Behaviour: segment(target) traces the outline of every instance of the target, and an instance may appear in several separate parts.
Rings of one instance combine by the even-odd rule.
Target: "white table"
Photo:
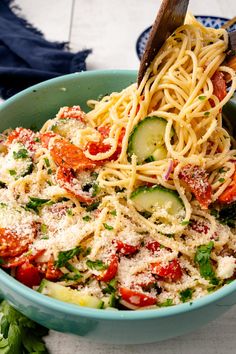
[[[33,0],[17,0],[16,3],[21,6],[24,14],[33,24],[43,31],[48,39],[53,40],[66,41],[70,40],[72,49],[76,51],[83,48],[93,48],[93,54],[88,57],[88,69],[137,69],[139,63],[135,50],[136,39],[143,30],[150,25],[155,17],[160,0]],[[139,345],[109,345],[92,343],[76,337],[51,331],[46,341],[52,354],[70,354],[74,353],[89,354],[147,353],[172,354],[236,354],[236,306],[224,316],[194,333],[160,343]],[[236,15],[236,0],[191,0],[190,11],[195,14],[203,14],[227,17],[232,17]]]

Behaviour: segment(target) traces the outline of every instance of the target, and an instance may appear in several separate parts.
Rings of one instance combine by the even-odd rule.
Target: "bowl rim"
[[[236,294],[236,280],[212,293],[192,301],[173,306],[154,309],[148,309],[135,311],[129,310],[122,311],[98,309],[89,308],[60,301],[46,296],[22,284],[14,278],[7,274],[4,270],[0,269],[0,281],[6,288],[19,295],[30,302],[45,307],[60,313],[65,313],[72,316],[82,316],[87,318],[107,320],[145,320],[157,318],[162,318],[171,316],[180,315],[187,312],[191,312],[195,310],[212,304],[235,292]],[[34,90],[50,87],[52,85],[64,82],[64,80],[80,77],[96,78],[100,76],[120,75],[132,78],[134,74],[138,74],[136,70],[92,70],[87,72],[83,72],[65,75],[45,81],[30,87],[11,97],[0,105],[0,115],[2,110],[16,100],[19,100]],[[232,304],[218,304],[218,306],[230,307],[236,304],[236,302]],[[5,299],[9,298],[6,294]]]

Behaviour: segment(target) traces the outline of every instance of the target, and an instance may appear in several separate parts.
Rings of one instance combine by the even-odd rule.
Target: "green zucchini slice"
[[[159,117],[153,116],[148,116],[138,123],[131,134],[129,139],[128,148],[128,155],[130,159],[133,154],[137,156],[137,161],[140,165],[142,163],[153,154],[153,152],[164,144],[164,138],[167,122],[165,119]],[[172,136],[174,135],[174,131],[172,128],[171,135]]]
[[[131,195],[131,199],[134,203],[134,204],[138,211],[151,213],[155,211],[155,207],[160,207],[158,208],[164,209],[171,215],[178,217],[184,215],[184,206],[182,200],[177,192],[158,185],[151,186],[153,187],[142,186],[135,190]]]

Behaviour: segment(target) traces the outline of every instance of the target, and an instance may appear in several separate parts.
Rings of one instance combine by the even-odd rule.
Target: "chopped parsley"
[[[12,176],[14,176],[18,173],[14,170],[9,170],[9,174]]]
[[[111,231],[112,230],[114,229],[113,226],[106,224],[108,223],[103,223],[104,228]]]
[[[223,178],[221,178],[220,177],[219,182],[223,182],[221,183],[225,182],[225,179]]]
[[[82,275],[80,274],[65,273],[65,275],[64,273],[60,279],[60,281],[64,280],[71,281],[75,281],[81,279]]]
[[[65,267],[72,273],[66,273],[59,279],[62,280],[70,280],[75,281],[81,279],[82,277],[81,273],[79,272],[77,268],[74,267],[71,263],[67,262],[66,261]]]
[[[185,226],[186,225],[190,224],[190,221],[186,220],[185,220],[181,222],[181,225]]]
[[[84,250],[83,255],[84,257],[88,256],[91,252],[92,249],[90,248],[92,247],[88,247]]]
[[[49,237],[45,235],[46,236],[44,236],[39,239],[44,239],[45,240],[49,239]]]
[[[88,215],[87,215],[82,218],[82,219],[87,222],[91,220],[91,217]]]
[[[50,167],[50,163],[48,158],[44,158],[44,160],[46,167]]]
[[[212,285],[217,285],[219,281],[216,277],[215,274],[211,261],[211,252],[214,246],[214,245],[213,241],[211,241],[206,245],[202,245],[198,247],[195,256],[194,260],[196,264],[198,264],[200,271],[201,276],[205,279],[209,280]]]
[[[7,185],[5,185],[7,184],[1,181],[0,182],[0,188],[6,188]]]
[[[209,116],[210,114],[210,112],[206,111],[205,113],[204,111],[204,116]]]
[[[112,210],[110,213],[111,215],[116,216],[117,214],[116,210]]]
[[[50,167],[47,171],[47,172],[49,175],[52,174],[52,169]]]
[[[58,268],[60,268],[66,265],[68,261],[69,260],[76,256],[80,254],[81,250],[82,250],[80,246],[76,247],[67,251],[63,251],[59,252],[57,261],[55,261],[55,266]]]
[[[168,298],[167,300],[162,303],[158,303],[158,306],[161,307],[168,307],[173,305],[173,299]]]
[[[197,97],[199,98],[198,99],[202,101],[206,99],[206,96],[202,95],[201,95]]]
[[[73,212],[72,209],[68,208],[70,209],[67,209],[67,215],[72,216],[73,216]]]
[[[98,271],[107,269],[107,266],[103,261],[99,260],[95,261],[87,260],[86,264],[88,267],[89,268],[93,270],[93,269]]]
[[[86,211],[89,212],[94,210],[98,208],[99,204],[99,202],[95,202],[91,204],[86,207]]]
[[[92,188],[92,197],[93,197],[97,196],[100,190],[98,183],[93,183]]]
[[[189,288],[186,289],[182,291],[181,290],[179,294],[180,296],[180,300],[184,303],[192,299],[192,297],[194,290]]]
[[[26,204],[26,208],[31,209],[35,211],[37,213],[39,212],[39,208],[42,207],[42,206],[50,201],[50,199],[42,199],[33,197],[29,197],[30,201]]]
[[[48,225],[42,224],[41,225],[41,231],[42,233],[46,233],[48,229],[47,226]]]
[[[23,148],[16,152],[17,151],[13,151],[13,158],[16,159],[23,159],[28,158],[28,152],[27,150]]]
[[[102,291],[105,294],[114,294],[116,291],[117,281],[116,279],[112,279]]]

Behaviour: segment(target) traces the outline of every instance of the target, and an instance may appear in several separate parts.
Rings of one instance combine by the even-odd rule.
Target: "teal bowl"
[[[30,289],[18,282],[4,271],[0,269],[0,283],[1,295],[5,298],[17,309],[33,320],[49,328],[63,332],[72,333],[96,341],[120,344],[133,344],[154,342],[181,335],[194,330],[221,315],[236,303],[236,281],[213,293],[192,302],[171,307],[151,310],[125,311],[91,309],[70,304],[55,300]],[[0,127],[1,131],[9,127],[23,126],[28,127],[35,126],[39,127],[48,119],[54,116],[61,106],[77,104],[81,105],[86,110],[86,101],[90,98],[96,98],[100,95],[120,90],[136,81],[136,71],[92,71],[77,74],[73,74],[48,81],[32,87],[18,94],[7,101],[0,106]]]

